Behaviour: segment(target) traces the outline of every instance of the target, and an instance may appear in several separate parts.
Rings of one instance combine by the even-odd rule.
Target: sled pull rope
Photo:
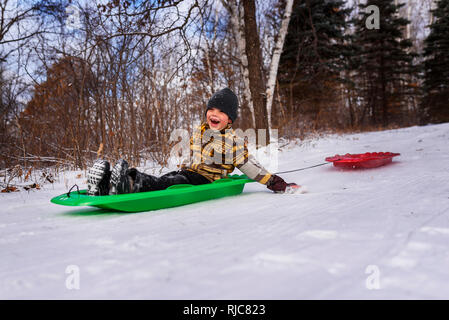
[[[70,197],[70,193],[71,193],[73,188],[76,187],[77,189],[78,195],[80,193],[79,188],[77,185],[78,184],[76,184],[72,186],[69,190],[67,194],[67,197]]]
[[[289,171],[277,172],[274,174],[281,174],[293,172],[304,170],[316,167],[321,166],[328,164],[330,164],[333,162],[327,162],[323,163],[307,167],[298,169],[290,170]]]

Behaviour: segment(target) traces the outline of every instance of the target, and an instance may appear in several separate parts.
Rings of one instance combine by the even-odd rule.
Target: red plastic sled
[[[353,154],[337,155],[330,157],[325,158],[326,161],[333,162],[334,167],[355,168],[373,168],[385,165],[392,162],[393,157],[401,155],[399,153],[383,152],[376,152],[370,153],[369,152],[362,154]]]

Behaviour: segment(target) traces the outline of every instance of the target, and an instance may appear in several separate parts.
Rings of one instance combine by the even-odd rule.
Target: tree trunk
[[[251,95],[253,100],[256,119],[256,129],[269,129],[266,106],[265,85],[262,69],[263,66],[261,56],[261,48],[256,18],[255,0],[243,0],[244,18],[245,23],[244,30],[246,46],[246,53],[247,57],[251,57],[248,61],[248,66],[250,87]],[[270,138],[268,133],[267,142]]]
[[[381,92],[381,96],[382,102],[381,100],[382,108],[382,123],[385,127],[388,123],[388,107],[386,81],[387,81],[385,77],[385,69],[384,58],[382,54],[380,56],[380,68],[379,73],[380,71]]]
[[[240,66],[243,77],[244,83],[244,96],[249,108],[251,115],[252,126],[255,128],[256,124],[255,114],[253,102],[251,95],[250,86],[248,66],[248,61],[246,53],[246,44],[244,34],[244,23],[243,10],[239,10],[239,6],[235,0],[227,0],[229,1],[222,0],[222,4],[228,11],[230,15],[231,23],[233,29],[233,33],[236,41],[238,50],[240,57]]]
[[[279,64],[280,58],[284,44],[285,38],[287,33],[293,6],[293,0],[287,0],[284,16],[281,23],[281,27],[278,36],[274,49],[270,65],[269,76],[267,84],[266,96],[267,98],[266,106],[267,112],[268,129],[270,132],[270,138],[271,136],[271,129],[272,127],[271,118],[273,99]]]

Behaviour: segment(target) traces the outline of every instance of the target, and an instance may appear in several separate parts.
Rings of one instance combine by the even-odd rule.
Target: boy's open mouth
[[[212,119],[211,117],[210,121],[212,124],[217,125],[221,122],[220,121],[216,119]]]

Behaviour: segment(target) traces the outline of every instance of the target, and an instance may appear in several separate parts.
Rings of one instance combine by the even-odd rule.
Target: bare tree
[[[39,6],[33,1],[25,2],[25,5],[17,6],[17,1],[5,0],[0,0],[0,61],[6,61],[9,55],[18,49],[19,45],[23,45],[23,43],[39,34],[45,32],[42,21],[39,18]]]
[[[291,15],[294,0],[287,0],[284,16],[282,20],[281,25],[276,43],[273,52],[270,64],[269,74],[267,82],[266,96],[267,98],[266,104],[268,125],[268,129],[271,130],[272,126],[271,116],[274,92],[275,87],[276,83],[279,63],[285,39],[287,33]],[[270,134],[271,137],[271,131]]]
[[[247,57],[251,57],[248,61],[248,67],[250,87],[251,94],[254,105],[254,109],[256,113],[256,129],[268,129],[268,119],[266,105],[266,94],[265,79],[263,71],[263,65],[261,48],[259,34],[257,25],[255,0],[243,0],[242,2],[244,15],[244,31],[246,46],[246,53]],[[268,135],[268,141],[270,139]]]
[[[251,115],[252,125],[255,129],[256,125],[256,120],[254,107],[253,100],[251,95],[250,86],[248,63],[248,58],[246,52],[246,42],[244,32],[244,23],[243,8],[237,0],[220,0],[229,13],[234,36],[236,41],[238,50],[240,57],[240,67],[243,78],[244,84],[244,96],[249,108]]]
[[[245,98],[249,103],[252,116],[253,127],[267,129],[269,137],[272,124],[271,116],[275,86],[277,79],[277,71],[282,50],[289,23],[293,5],[293,0],[288,0],[286,4],[284,16],[281,21],[279,30],[276,30],[277,38],[273,48],[269,61],[269,68],[268,79],[265,78],[263,56],[256,16],[256,4],[254,0],[220,0],[229,13],[237,45],[239,49],[242,71],[245,87]]]

